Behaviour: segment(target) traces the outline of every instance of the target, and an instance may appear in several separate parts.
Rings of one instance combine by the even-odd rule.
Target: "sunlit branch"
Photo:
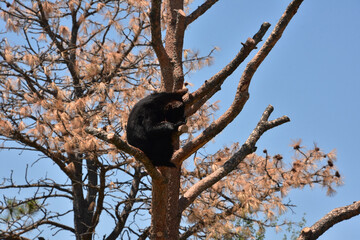
[[[240,90],[243,91],[249,88],[250,82],[254,74],[260,65],[281,37],[283,33],[293,16],[295,15],[303,0],[295,0],[290,3],[280,19],[274,28],[272,32],[258,52],[253,58],[247,65],[240,80],[242,82],[242,86],[240,86]]]
[[[190,204],[194,201],[196,197],[200,195],[205,190],[213,185],[227,175],[237,167],[239,163],[243,161],[245,157],[256,150],[256,144],[259,139],[266,131],[289,121],[291,120],[286,116],[281,117],[271,121],[267,121],[269,117],[274,108],[270,105],[269,105],[264,112],[259,122],[246,141],[237,152],[218,169],[195,184],[189,189],[186,192],[180,200],[180,211],[182,211]]]
[[[219,0],[207,0],[194,11],[189,15],[187,16],[185,22],[186,20],[186,26],[190,24],[194,21],[199,17],[201,16],[215,4]]]
[[[207,101],[217,92],[221,90],[221,86],[224,82],[239,66],[246,58],[256,46],[262,39],[265,34],[270,26],[270,23],[263,23],[260,28],[258,32],[252,38],[248,38],[241,49],[232,61],[221,70],[208,80],[197,90],[189,95],[187,102],[187,108],[186,115],[189,116],[196,112],[203,104]]]
[[[125,152],[133,156],[139,161],[143,163],[150,176],[154,179],[160,180],[164,180],[164,178],[153,165],[147,157],[141,150],[130,145],[125,141],[121,139],[121,137],[115,134],[113,134],[109,135],[107,132],[90,127],[86,127],[86,132],[106,142],[113,144],[116,148]]]
[[[173,76],[170,73],[169,69],[172,69],[171,63],[168,54],[167,54],[162,42],[161,25],[161,9],[162,1],[160,0],[151,0],[150,20],[151,26],[151,43],[154,50],[158,58],[161,70],[162,80],[166,79],[167,80],[172,80]]]
[[[167,7],[168,17],[169,18],[166,26],[165,49],[170,59],[173,66],[173,79],[164,79],[163,84],[167,92],[168,90],[175,91],[180,89],[183,87],[184,79],[183,66],[182,57],[183,49],[184,35],[186,27],[185,24],[185,14],[183,10],[184,6],[184,0],[175,0],[171,1],[168,1]]]
[[[336,208],[331,211],[309,228],[309,227],[304,228],[301,232],[299,238],[298,236],[297,240],[315,240],[319,238],[325,232],[336,224],[345,220],[352,218],[352,217],[360,215],[360,201],[357,201],[347,206]]]
[[[212,139],[226,127],[229,123],[233,121],[240,112],[247,101],[249,97],[248,90],[253,76],[260,65],[280,38],[286,27],[296,12],[303,0],[294,0],[287,8],[275,27],[273,31],[259,51],[247,65],[240,79],[233,103],[229,108],[220,118],[216,120],[197,137],[176,152],[173,157],[173,161],[180,163],[190,156]]]

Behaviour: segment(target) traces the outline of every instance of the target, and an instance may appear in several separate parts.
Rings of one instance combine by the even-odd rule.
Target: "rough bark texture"
[[[360,214],[360,201],[357,201],[347,206],[336,208],[331,211],[309,228],[310,227],[307,227],[302,230],[300,236],[296,239],[299,240],[314,240],[319,238],[325,232],[336,224],[345,220],[347,220],[351,218]]]
[[[162,181],[152,180],[152,194],[151,217],[151,239],[156,239],[163,240],[168,239],[166,215],[167,215],[167,207],[168,191],[168,187],[166,183]],[[165,170],[159,170],[162,172],[166,172],[166,168]],[[156,216],[162,216],[161,217]]]

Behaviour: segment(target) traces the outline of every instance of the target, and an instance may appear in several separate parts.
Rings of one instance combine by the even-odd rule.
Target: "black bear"
[[[186,123],[184,112],[185,108],[182,96],[187,92],[178,92],[168,93],[166,92],[154,93],[137,102],[130,113],[127,124],[127,141],[132,145],[142,150],[152,162],[154,166],[159,166],[176,167],[170,161],[174,151],[172,143],[172,136],[178,131],[178,127]]]

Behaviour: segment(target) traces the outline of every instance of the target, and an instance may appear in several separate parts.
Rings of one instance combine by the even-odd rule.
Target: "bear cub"
[[[172,163],[170,162],[174,149],[172,143],[172,136],[178,131],[178,127],[186,123],[185,113],[184,115],[185,108],[182,96],[186,93],[185,91],[168,93],[166,92],[154,93],[137,102],[130,113],[127,124],[127,139],[128,143],[142,150],[147,156],[153,164],[155,166],[177,167]]]

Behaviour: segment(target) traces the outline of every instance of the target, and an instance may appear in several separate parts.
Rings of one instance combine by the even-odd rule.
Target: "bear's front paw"
[[[188,127],[188,126],[184,124],[185,125],[181,125],[178,127],[178,131],[181,135],[183,133],[187,133],[189,128]]]

